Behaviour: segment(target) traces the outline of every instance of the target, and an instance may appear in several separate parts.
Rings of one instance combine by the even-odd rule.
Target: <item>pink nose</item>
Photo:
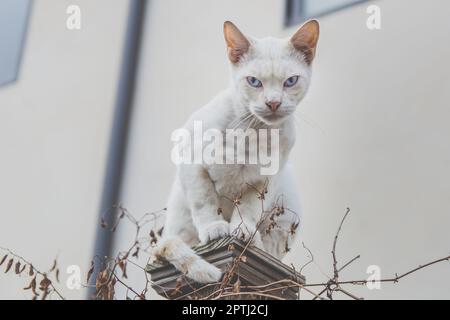
[[[267,107],[268,107],[274,112],[280,107],[281,103],[280,101],[269,101],[265,103]]]

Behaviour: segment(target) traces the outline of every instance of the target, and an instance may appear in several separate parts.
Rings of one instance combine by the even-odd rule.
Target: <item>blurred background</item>
[[[300,238],[285,261],[299,266],[309,260],[301,241],[313,252],[315,260],[304,272],[309,282],[322,282],[332,275],[331,248],[334,234],[347,206],[352,208],[337,248],[341,264],[361,253],[361,258],[342,272],[342,279],[367,279],[367,266],[379,265],[382,277],[388,277],[450,253],[450,128],[448,120],[450,116],[450,29],[448,0],[389,0],[368,1],[336,0],[250,0],[244,1],[105,0],[0,0],[0,246],[9,248],[46,269],[57,255],[61,271],[61,287],[67,298],[82,299],[87,298],[87,290],[69,290],[65,286],[67,266],[76,265],[85,273],[93,256],[111,253],[128,246],[133,240],[133,228],[122,226],[113,234],[99,228],[100,214],[119,202],[136,216],[164,208],[175,168],[170,159],[172,131],[183,125],[188,116],[228,85],[229,77],[222,30],[223,20],[232,20],[245,33],[258,37],[268,36],[289,37],[307,18],[318,17],[321,24],[321,32],[310,93],[298,109],[298,139],[292,155],[303,204],[303,227]],[[370,299],[450,299],[450,265],[445,263],[417,273],[397,284],[382,284],[381,289],[353,288],[354,293]],[[0,299],[29,299],[29,293],[22,291],[24,280],[14,275],[0,273]],[[369,5],[379,6],[381,17],[381,30],[367,28]],[[129,284],[144,286],[142,271],[129,268]],[[79,8],[80,26],[74,28],[68,22],[77,12]]]

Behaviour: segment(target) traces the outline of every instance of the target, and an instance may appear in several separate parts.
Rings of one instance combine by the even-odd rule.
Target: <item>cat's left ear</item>
[[[304,56],[306,62],[309,66],[311,64],[315,56],[316,48],[319,37],[319,24],[317,20],[309,20],[301,26],[298,30],[292,37],[290,41],[296,50],[300,51]]]
[[[228,56],[231,62],[235,63],[239,62],[240,58],[247,52],[250,46],[250,42],[247,39],[237,27],[230,21],[226,21],[224,24],[224,35],[227,45],[228,52]]]

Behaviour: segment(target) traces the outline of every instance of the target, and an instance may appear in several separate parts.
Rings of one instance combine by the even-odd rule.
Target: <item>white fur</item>
[[[231,65],[231,86],[216,96],[213,100],[193,114],[184,126],[188,131],[193,131],[193,121],[202,120],[204,130],[214,128],[223,131],[228,128],[280,129],[280,171],[272,176],[261,176],[259,165],[225,164],[227,165],[185,164],[179,165],[167,206],[168,211],[162,238],[157,249],[157,254],[164,257],[189,277],[199,282],[214,282],[220,280],[221,274],[219,269],[198,257],[189,247],[225,236],[233,232],[238,233],[248,239],[252,233],[256,232],[252,243],[280,259],[286,254],[286,245],[290,246],[295,235],[289,232],[292,225],[299,222],[300,208],[298,195],[288,157],[296,136],[292,114],[306,93],[310,82],[311,68],[305,61],[301,52],[297,51],[290,41],[271,38],[257,39],[249,38],[250,48],[241,58],[239,62]],[[267,217],[258,230],[254,230],[262,214],[261,203],[254,188],[261,190],[268,181],[268,192],[265,196],[264,211],[268,212],[276,206],[284,206],[285,213],[275,218],[277,226],[267,234],[266,229],[271,222]],[[279,117],[274,119],[265,118],[273,112],[266,106],[265,101],[281,100],[282,104],[276,113]],[[294,75],[300,75],[298,83],[290,88],[285,88],[283,84],[285,80]],[[245,79],[249,76],[257,77],[263,84],[262,88],[251,87]],[[238,211],[230,200],[236,198],[240,193],[242,196]],[[217,213],[220,207],[223,214]],[[250,113],[250,117],[243,119]]]

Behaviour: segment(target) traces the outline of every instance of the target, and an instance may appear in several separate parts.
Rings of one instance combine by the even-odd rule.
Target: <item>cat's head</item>
[[[308,90],[311,74],[311,65],[315,55],[316,47],[319,36],[319,23],[315,20],[310,20],[301,26],[297,32],[289,39],[264,38],[258,39],[244,36],[234,24],[228,21],[224,23],[224,33],[228,51],[228,57],[232,66],[232,79],[237,97],[245,108],[260,120],[270,125],[279,124],[292,114]]]

